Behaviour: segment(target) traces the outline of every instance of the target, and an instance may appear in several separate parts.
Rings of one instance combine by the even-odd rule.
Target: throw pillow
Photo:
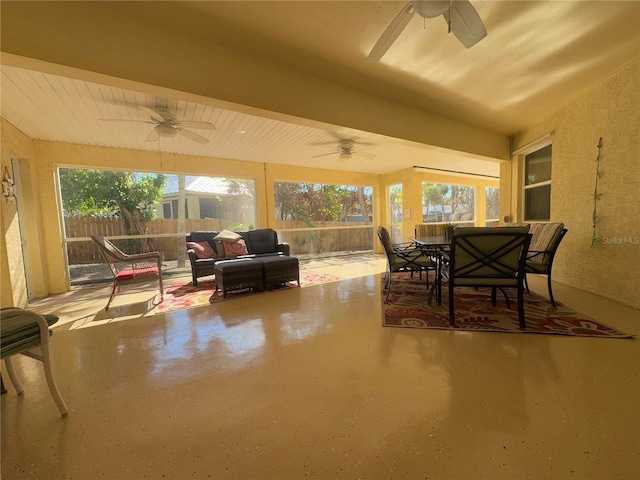
[[[242,238],[238,233],[233,232],[226,230],[221,231],[215,238],[214,236],[214,240],[219,240],[225,242],[234,242]]]
[[[223,242],[224,247],[225,251],[225,256],[230,257],[238,256],[243,255],[248,255],[248,252],[245,241],[242,239],[235,242],[226,242],[228,241]]]
[[[193,249],[195,253],[197,258],[202,259],[214,258],[217,256],[216,253],[211,246],[206,240],[202,242],[187,242],[187,249]]]

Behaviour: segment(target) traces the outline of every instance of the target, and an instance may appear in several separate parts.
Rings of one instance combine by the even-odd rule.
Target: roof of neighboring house
[[[226,179],[218,177],[194,176],[185,176],[185,191],[188,193],[201,193],[227,195],[229,194],[229,186]],[[166,195],[178,193],[178,175],[167,175],[167,179],[163,194]]]

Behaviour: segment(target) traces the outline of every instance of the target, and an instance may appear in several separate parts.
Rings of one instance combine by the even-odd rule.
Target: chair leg
[[[524,286],[526,290],[526,291],[529,295],[530,292],[527,279],[527,275],[525,272],[524,281]]]
[[[500,291],[503,295],[504,296],[507,308],[510,309],[510,300],[507,293],[506,292],[503,287],[494,287],[494,290],[500,290]],[[495,305],[496,304],[492,305],[495,306]]]
[[[454,298],[454,288],[452,283],[450,280],[449,285],[449,310],[450,324],[455,327],[455,319]]]
[[[526,326],[524,310],[524,288],[521,284],[518,288],[518,313],[519,325],[521,329],[526,329]]]
[[[163,282],[161,266],[161,264],[158,269],[158,274],[160,293],[160,297],[161,303],[164,299],[164,295]]]
[[[13,366],[12,361],[10,356],[4,358],[5,363],[10,380],[12,384],[18,395],[23,394],[24,390],[17,375]]]
[[[551,275],[549,274],[547,275],[548,289],[549,295],[551,304],[555,307],[556,307],[556,304],[553,295],[552,288]]]
[[[118,288],[117,282],[118,281],[114,280],[113,288],[109,299],[105,308],[105,311],[108,311],[110,304],[113,300],[115,297],[117,288]]]
[[[496,287],[492,287],[491,290],[491,301],[492,307],[496,307],[497,299],[497,291]]]
[[[51,394],[60,412],[63,417],[67,415],[69,411],[61,395],[54,377],[53,374],[49,352],[48,341],[43,341],[41,345],[42,353],[42,361],[46,380]]]

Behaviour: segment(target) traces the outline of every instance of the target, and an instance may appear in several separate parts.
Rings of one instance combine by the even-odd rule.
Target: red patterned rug
[[[174,283],[165,288],[165,292],[164,301],[160,303],[156,306],[156,311],[161,312],[166,312],[189,308],[239,298],[250,295],[264,293],[262,292],[254,292],[250,290],[242,290],[228,293],[225,299],[220,292],[212,298],[212,295],[215,289],[215,283],[212,281],[199,281],[199,285],[195,287],[190,283]],[[330,274],[304,271],[300,271],[300,287],[306,287],[318,284],[342,280],[342,277]],[[296,282],[291,282],[284,285],[279,289],[298,288]]]
[[[525,309],[526,329],[519,329],[517,310],[517,299],[514,292],[507,290],[511,303],[511,309],[506,308],[504,297],[498,291],[498,300],[496,308],[491,306],[490,289],[481,289],[477,291],[471,288],[457,287],[455,293],[456,326],[450,326],[449,319],[447,286],[443,284],[442,305],[435,303],[435,295],[431,306],[427,305],[428,291],[423,280],[405,275],[395,274],[391,293],[385,302],[386,291],[383,292],[383,326],[466,331],[477,331],[519,333],[537,333],[609,338],[628,338],[633,336],[620,331],[573,310],[557,302],[557,307],[553,307],[547,299],[533,293],[524,295]]]

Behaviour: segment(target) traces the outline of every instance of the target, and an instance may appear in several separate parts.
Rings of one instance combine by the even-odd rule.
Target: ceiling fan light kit
[[[339,144],[337,149],[334,152],[317,155],[314,156],[314,158],[337,154],[339,161],[342,162],[350,160],[355,156],[365,158],[370,160],[374,159],[376,155],[371,153],[365,152],[356,151],[355,144],[353,140],[342,140]],[[371,146],[371,144],[363,143],[363,145],[367,145]]]
[[[173,137],[176,135],[177,131],[176,129],[168,125],[163,124],[159,124],[155,128],[157,132],[160,137]]]
[[[379,61],[393,44],[408,24],[415,13],[425,18],[432,18],[442,15],[448,25],[448,31],[453,33],[456,37],[466,48],[470,48],[484,38],[487,34],[485,27],[478,13],[468,0],[415,0],[407,3],[392,21],[382,34],[372,49],[366,60],[374,62]]]

